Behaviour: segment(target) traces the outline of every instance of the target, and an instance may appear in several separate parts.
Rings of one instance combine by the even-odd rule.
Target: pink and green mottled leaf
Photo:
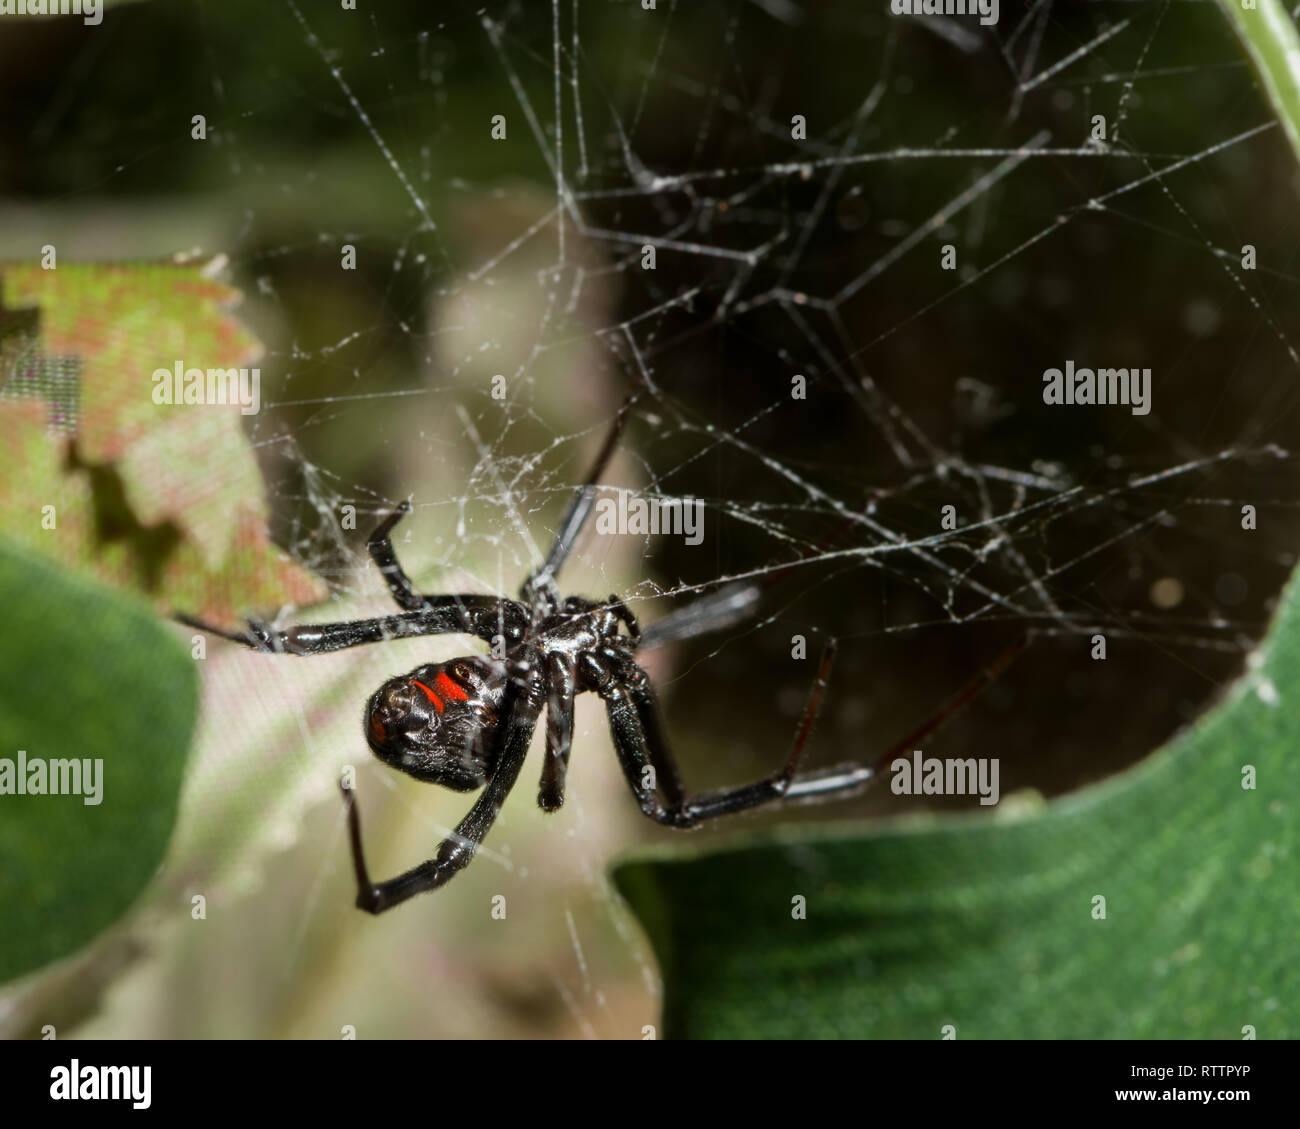
[[[256,460],[244,432],[239,404],[199,405],[156,403],[154,373],[161,369],[236,369],[256,366],[262,347],[231,313],[240,293],[212,277],[212,263],[148,262],[125,264],[68,264],[46,271],[37,264],[0,264],[0,439],[13,456],[0,485],[0,531],[38,553],[87,570],[107,582],[147,592],[161,610],[186,610],[229,625],[250,609],[314,603],[325,596],[324,585],[272,544],[267,533],[268,508]]]

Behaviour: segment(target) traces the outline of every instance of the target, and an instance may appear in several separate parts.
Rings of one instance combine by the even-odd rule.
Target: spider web
[[[1021,635],[1030,653],[926,749],[1004,757],[1003,789],[1056,794],[1129,765],[1202,709],[1258,639],[1295,552],[1294,386],[1290,157],[1226,26],[1210,3],[1003,3],[1000,21],[890,17],[887,4],[809,4],[786,0],[442,4],[434,16],[383,9],[339,13],[291,0],[264,14],[267,71],[237,83],[212,77],[218,184],[243,220],[229,253],[267,352],[263,411],[250,424],[276,508],[276,540],[333,586],[327,606],[283,615],[331,621],[383,611],[383,585],[362,551],[367,531],[404,496],[414,502],[393,543],[423,590],[512,593],[547,552],[561,512],[624,401],[631,417],[601,498],[702,504],[702,541],[585,530],[560,578],[564,592],[619,595],[646,624],[717,592],[753,591],[752,610],[717,632],[646,653],[692,787],[742,783],[778,765],[826,638],[842,648],[812,759],[870,761]],[[418,640],[298,664],[227,652],[209,659],[203,736],[177,855],[215,887],[246,890],[240,913],[201,953],[162,959],[171,976],[231,976],[243,1011],[166,997],[155,964],[86,1033],[320,1033],[353,1022],[362,1034],[638,1036],[655,1018],[656,971],[603,875],[609,857],[637,841],[676,842],[639,819],[619,779],[599,705],[582,700],[566,809],[549,821],[531,809],[535,756],[478,861],[448,889],[378,923],[354,921],[334,778],[342,759],[356,762],[372,869],[391,874],[422,860],[468,805],[364,764],[356,717],[369,690],[395,671],[466,649],[465,640]],[[1043,404],[1042,373],[1066,364],[1152,368],[1152,410]],[[322,145],[321,158],[271,163],[255,130],[295,129]],[[783,812],[755,823],[897,812],[898,797],[872,796],[832,811]],[[278,951],[244,976],[230,971],[261,947]],[[207,8],[212,46],[234,17]],[[343,247],[355,247],[359,270],[338,272]],[[1244,504],[1257,507],[1259,529],[1242,530]]]

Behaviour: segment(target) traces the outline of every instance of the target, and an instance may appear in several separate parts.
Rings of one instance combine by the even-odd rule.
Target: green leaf
[[[1270,637],[1219,707],[1138,766],[1102,785],[1049,804],[1005,801],[997,815],[915,820],[874,831],[794,829],[701,857],[667,853],[632,859],[616,869],[615,880],[650,934],[665,978],[664,1028],[671,1037],[847,1037],[938,1038],[947,1024],[962,1038],[1242,1038],[1248,1027],[1260,1038],[1300,1037],[1300,969],[1293,950],[1300,924],[1300,584],[1293,579]],[[792,898],[806,898],[806,920],[792,917]],[[1106,918],[1093,917],[1097,896],[1105,897]],[[1243,787],[1247,766],[1254,769],[1256,788]]]
[[[1259,0],[1250,8],[1244,8],[1241,0],[1220,0],[1221,7],[1248,52],[1273,107],[1286,133],[1294,153],[1300,158],[1300,41],[1295,24],[1281,0]]]
[[[197,676],[185,648],[145,605],[0,540],[0,604],[6,612],[0,643],[0,758],[8,762],[14,788],[19,749],[28,763],[70,759],[100,763],[99,803],[85,803],[91,795],[0,795],[0,916],[6,940],[0,948],[0,983],[75,951],[122,915],[159,867],[175,824],[179,792],[197,708]]]

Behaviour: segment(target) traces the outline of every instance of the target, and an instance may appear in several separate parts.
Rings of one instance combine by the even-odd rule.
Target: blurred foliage
[[[323,584],[268,541],[266,493],[235,405],[158,404],[154,372],[251,367],[260,355],[260,345],[227,311],[239,293],[207,275],[208,263],[139,263],[135,264],[63,264],[47,271],[36,264],[0,264],[0,358],[7,378],[0,387],[0,436],[10,463],[0,482],[0,532],[38,552],[77,565],[111,583],[151,594],[161,610],[178,610],[232,624],[243,609],[315,602],[326,594]],[[40,528],[40,509],[53,504],[58,514],[57,535]]]
[[[145,605],[0,539],[0,606],[4,606],[5,628],[0,640],[0,751],[15,762],[21,749],[29,762],[74,759],[80,763],[100,761],[98,803],[89,803],[90,779],[77,771],[85,795],[4,795],[0,834],[0,919],[4,924],[4,944],[0,946],[0,983],[75,951],[113,923],[137,897],[157,870],[171,837],[198,701],[198,682],[191,657]]]
[[[74,798],[8,797],[0,838],[6,863],[0,885],[0,904],[13,941],[0,951],[0,980],[74,951],[116,919],[153,875],[169,842],[198,702],[194,662],[175,637],[133,597],[115,596],[87,578],[150,596],[162,611],[174,608],[232,620],[250,598],[254,606],[320,599],[325,586],[268,541],[264,490],[235,405],[176,407],[154,403],[152,374],[156,368],[238,368],[256,361],[260,346],[226,311],[239,294],[204,273],[208,263],[141,263],[96,265],[0,264],[0,434],[8,461],[0,483],[0,532],[6,539],[6,631],[0,645],[0,670],[8,674],[0,748],[43,760],[73,758],[105,762],[104,801],[87,807]]]
[[[1300,158],[1300,40],[1293,17],[1288,14],[1282,0],[1259,0],[1248,8],[1241,0],[1220,0],[1220,4],[1251,58],[1267,95],[1296,155]]]

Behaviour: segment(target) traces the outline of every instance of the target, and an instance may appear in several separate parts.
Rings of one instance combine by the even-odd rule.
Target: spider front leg
[[[350,845],[358,891],[355,905],[372,914],[382,913],[420,893],[437,889],[469,865],[517,780],[542,707],[545,675],[535,660],[518,672],[519,683],[512,681],[502,705],[501,720],[493,737],[497,746],[492,758],[493,768],[481,795],[450,836],[442,841],[433,858],[392,879],[377,884],[371,881],[365,859],[355,793],[346,783],[341,783],[349,826]]]
[[[540,601],[559,599],[553,580],[568,557],[594,503],[598,485],[609,463],[634,400],[633,395],[624,402],[604,438],[601,448],[582,485],[577,487],[561,519],[555,539],[544,562],[530,575],[521,588],[521,599],[531,607],[537,607]]]
[[[527,613],[512,601],[476,596],[433,596],[419,593],[397,559],[391,540],[391,531],[411,509],[410,500],[403,500],[373,531],[367,541],[367,550],[380,571],[396,603],[407,611],[439,609],[454,604],[464,609],[467,620],[473,616],[474,628],[469,632],[492,644],[495,635],[501,635],[512,641],[521,638],[527,623]],[[483,609],[488,606],[495,614],[495,624],[484,619]]]
[[[260,652],[306,656],[326,653],[391,639],[458,633],[473,635],[490,644],[499,634],[512,641],[523,635],[527,613],[513,601],[478,595],[427,596],[421,610],[364,620],[319,624],[296,625],[285,629],[276,629],[260,621],[250,619],[244,632],[227,631],[185,614],[176,614],[175,618],[185,625],[214,634]]]
[[[424,595],[417,593],[395,556],[390,539],[391,530],[410,509],[409,502],[403,501],[380,524],[367,541],[367,548],[384,577],[394,600],[405,609],[402,613],[365,620],[274,629],[256,620],[249,620],[245,632],[228,632],[181,613],[175,616],[181,622],[265,653],[315,655],[394,638],[453,633],[468,633],[492,645],[499,636],[512,643],[522,638],[528,623],[528,612],[513,600],[481,595]]]

